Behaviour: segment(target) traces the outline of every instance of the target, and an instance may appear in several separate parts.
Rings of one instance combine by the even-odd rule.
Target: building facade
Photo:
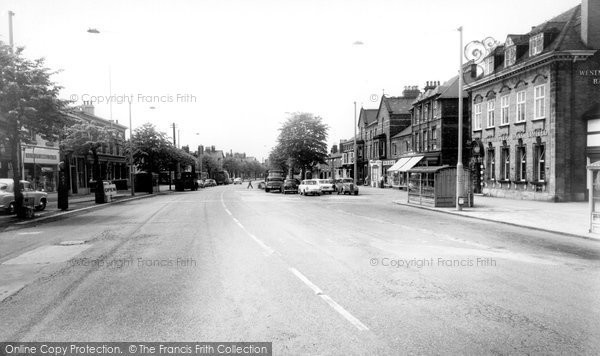
[[[394,165],[395,161],[391,157],[392,137],[398,134],[411,125],[411,115],[410,110],[415,99],[420,93],[419,89],[416,86],[404,87],[403,95],[399,97],[392,97],[382,96],[379,107],[375,116],[370,122],[368,115],[364,115],[366,120],[359,121],[360,139],[364,142],[363,147],[364,159],[363,170],[366,175],[365,180],[372,186],[378,186],[389,185],[388,180],[388,174],[387,170]],[[363,110],[361,110],[361,119],[363,115]]]
[[[120,180],[129,182],[129,168],[122,143],[125,139],[125,133],[128,127],[120,124],[116,121],[108,120],[99,117],[94,114],[94,107],[88,103],[84,103],[79,109],[68,113],[67,116],[72,120],[76,122],[84,122],[103,127],[109,127],[116,132],[117,139],[113,142],[106,142],[99,153],[100,173],[102,180]],[[93,157],[90,155],[85,156],[69,154],[68,174],[70,187],[70,192],[74,194],[86,194],[90,193],[90,183],[93,182]]]
[[[473,146],[473,162],[482,169],[481,185],[483,193],[492,196],[551,201],[576,201],[585,199],[587,192],[586,164],[590,159],[586,154],[587,114],[600,100],[600,57],[597,51],[600,47],[600,1],[584,0],[582,4],[536,27],[526,34],[507,36],[504,44],[497,46],[483,61],[483,73],[467,83],[466,90],[470,93]]]

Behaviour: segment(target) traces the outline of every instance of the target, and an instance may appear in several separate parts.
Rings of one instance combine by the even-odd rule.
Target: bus
[[[221,170],[216,172],[215,171],[214,178],[217,183],[217,185],[225,185],[229,184],[229,175],[227,171],[225,170]]]

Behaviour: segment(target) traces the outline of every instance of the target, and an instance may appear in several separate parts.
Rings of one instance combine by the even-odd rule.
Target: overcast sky
[[[8,42],[8,10],[14,11],[14,40],[16,45],[26,47],[26,57],[45,57],[50,68],[63,70],[55,78],[64,88],[62,95],[65,99],[100,99],[112,93],[115,101],[132,94],[133,128],[149,121],[171,136],[170,124],[176,122],[182,144],[215,146],[226,151],[245,152],[260,159],[265,158],[276,140],[279,127],[289,112],[304,111],[320,115],[330,127],[329,140],[330,145],[353,135],[354,101],[366,108],[378,108],[380,94],[400,95],[405,85],[418,85],[421,89],[427,80],[445,81],[457,73],[459,60],[459,35],[456,29],[463,25],[465,43],[491,36],[503,42],[508,33],[526,33],[533,27],[578,4],[579,0],[542,1],[536,0],[474,0],[382,1],[372,0],[350,1],[226,1],[163,0],[159,1],[32,1],[4,0],[0,5],[0,40]],[[128,126],[128,106],[126,102],[112,104],[112,118]],[[96,115],[110,119],[110,105],[96,103]],[[88,28],[98,29],[99,34],[88,34]]]

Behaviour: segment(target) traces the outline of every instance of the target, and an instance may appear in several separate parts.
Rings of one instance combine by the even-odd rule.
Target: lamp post
[[[354,162],[353,172],[354,184],[358,184],[357,159],[357,142],[356,138],[357,134],[357,119],[356,114],[357,116],[356,109],[356,101],[354,101],[354,127],[353,148],[353,164]]]
[[[129,176],[130,182],[131,196],[135,196],[134,185],[133,163],[133,156],[132,133],[133,135],[132,128],[132,101],[130,98],[129,103],[129,128],[130,134],[129,141],[130,139],[129,158],[130,161],[129,166]]]
[[[460,39],[460,45],[459,76],[458,99],[458,154],[456,186],[456,209],[461,212],[464,201],[463,193],[464,185],[464,173],[462,152],[463,150],[463,96],[462,98],[463,90],[463,29],[462,26],[458,28]]]

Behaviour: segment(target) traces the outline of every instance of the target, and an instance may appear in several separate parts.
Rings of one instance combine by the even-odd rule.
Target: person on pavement
[[[252,188],[253,190],[252,181],[250,178],[247,188],[247,189]]]

